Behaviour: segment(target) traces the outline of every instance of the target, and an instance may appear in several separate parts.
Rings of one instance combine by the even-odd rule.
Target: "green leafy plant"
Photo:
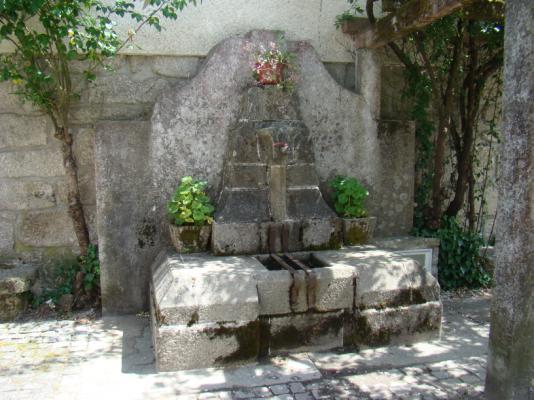
[[[341,176],[337,176],[330,182],[330,186],[334,189],[334,199],[336,212],[342,217],[351,218],[359,218],[367,216],[367,211],[364,206],[364,202],[369,194],[368,190],[363,186],[354,178]]]
[[[99,294],[100,288],[100,265],[98,253],[98,249],[95,245],[91,244],[88,249],[87,256],[80,256],[80,271],[84,273],[83,279],[83,283],[84,289],[87,293],[96,292],[95,294]]]
[[[485,287],[489,285],[491,281],[491,277],[484,267],[484,262],[483,258],[480,254],[480,249],[483,244],[483,240],[480,235],[463,229],[454,218],[445,217],[440,228],[437,232],[437,236],[440,240],[439,258],[438,265],[438,277],[440,285],[445,291],[462,287],[473,288]]]
[[[186,176],[181,181],[172,198],[167,205],[168,212],[174,224],[179,226],[184,225],[198,225],[211,224],[213,220],[214,207],[205,192],[206,182],[194,179],[190,176]]]
[[[147,25],[161,31],[160,16],[176,20],[179,11],[189,3],[197,4],[195,0],[118,0],[112,1],[94,0],[4,0],[0,3],[0,44],[11,46],[11,51],[0,56],[0,81],[10,81],[15,88],[14,93],[33,104],[51,118],[55,131],[54,136],[60,143],[67,180],[68,211],[73,223],[74,229],[82,255],[86,255],[90,241],[79,190],[77,166],[73,151],[74,139],[70,130],[70,118],[71,106],[89,82],[93,82],[97,77],[99,67],[110,68],[106,61],[116,55],[126,46],[131,44],[136,34]],[[117,28],[116,19],[129,16],[135,25],[121,36]],[[144,3],[143,12],[138,11],[142,7],[135,7],[136,3]],[[83,77],[77,76],[74,71],[82,69]]]
[[[80,256],[76,262],[59,265],[56,270],[55,279],[55,287],[49,289],[45,289],[41,295],[37,296],[32,299],[32,305],[36,307],[46,302],[50,302],[57,304],[62,296],[68,294],[73,294],[73,306],[80,308],[98,303],[100,298],[100,266],[97,246],[90,244],[86,256]]]
[[[358,4],[357,0],[346,0],[351,5],[350,9],[346,11],[341,14],[336,16],[335,25],[336,29],[340,29],[344,22],[354,21],[360,18],[364,11],[362,7]]]

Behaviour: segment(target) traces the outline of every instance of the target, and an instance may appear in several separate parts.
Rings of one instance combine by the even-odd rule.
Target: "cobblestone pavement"
[[[357,353],[306,353],[274,358],[268,362],[231,369],[211,369],[170,373],[155,373],[148,319],[141,317],[123,317],[82,323],[73,320],[53,321],[40,321],[0,324],[0,400],[47,399],[201,399],[254,399],[265,398],[285,400],[326,399],[481,399],[484,384],[489,312],[488,297],[479,297],[445,300],[442,341],[404,346],[364,350]]]

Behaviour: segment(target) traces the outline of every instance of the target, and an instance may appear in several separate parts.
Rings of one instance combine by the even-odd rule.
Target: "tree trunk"
[[[439,228],[441,219],[441,213],[443,197],[442,188],[442,180],[445,168],[445,149],[447,134],[447,117],[441,114],[439,117],[438,129],[435,143],[434,154],[434,163],[432,183],[432,207],[430,213],[429,228],[434,229]]]
[[[73,155],[72,146],[73,142],[72,137],[67,127],[56,127],[56,136],[61,142],[61,149],[63,158],[63,162],[67,178],[67,189],[68,211],[73,223],[74,230],[76,235],[82,256],[87,254],[87,250],[90,243],[89,235],[86,221],[82,203],[81,204],[77,170],[77,166]]]

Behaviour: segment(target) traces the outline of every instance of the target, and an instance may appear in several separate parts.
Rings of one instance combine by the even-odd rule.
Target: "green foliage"
[[[370,193],[354,178],[341,176],[337,176],[330,182],[330,186],[334,189],[333,195],[334,195],[335,208],[338,215],[348,218],[359,218],[367,216],[367,212],[364,206],[364,201]]]
[[[13,82],[17,87],[17,93],[24,99],[29,101],[50,113],[57,119],[61,119],[62,112],[74,95],[71,79],[71,66],[73,61],[84,62],[83,74],[87,80],[92,81],[96,78],[95,68],[103,65],[106,59],[115,55],[127,43],[131,42],[138,30],[145,24],[161,31],[159,13],[168,18],[177,19],[177,11],[184,8],[189,1],[185,0],[145,0],[148,12],[140,14],[135,7],[135,1],[118,0],[111,2],[96,0],[5,0],[0,2],[0,42],[10,42],[13,47],[13,53],[4,55],[0,58],[0,80]],[[127,37],[121,38],[116,30],[115,18],[127,16],[139,24],[137,28],[129,31]]]
[[[336,29],[340,29],[344,22],[348,21],[352,21],[357,19],[361,17],[364,11],[358,3],[357,0],[346,0],[351,5],[350,9],[337,16],[336,17],[334,25],[335,25]]]
[[[174,223],[179,226],[184,225],[198,225],[211,224],[213,220],[212,216],[214,211],[214,208],[208,196],[206,195],[205,190],[207,183],[203,181],[196,180],[189,176],[182,179],[172,198],[167,205],[168,212]]]
[[[95,245],[91,244],[88,249],[87,256],[80,256],[80,271],[84,273],[83,284],[84,290],[88,293],[95,292],[95,291],[99,292],[100,288],[100,266],[98,254],[98,249]]]
[[[45,289],[41,295],[32,299],[32,304],[35,308],[42,303],[49,302],[56,304],[63,295],[70,294],[74,295],[75,304],[79,307],[93,304],[99,302],[100,294],[100,265],[98,255],[98,249],[95,245],[91,244],[88,249],[87,255],[79,257],[77,262],[60,265],[56,268],[55,287],[50,289]]]
[[[485,287],[490,284],[491,278],[484,268],[483,263],[483,259],[480,255],[480,249],[483,244],[483,239],[477,234],[463,229],[454,218],[445,218],[442,223],[442,227],[437,231],[436,235],[440,240],[439,258],[438,267],[439,273],[438,278],[441,286],[445,291],[462,287],[473,288]]]

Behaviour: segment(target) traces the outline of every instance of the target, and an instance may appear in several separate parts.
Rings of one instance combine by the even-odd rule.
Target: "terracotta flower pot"
[[[286,68],[286,64],[277,63],[274,67],[271,63],[267,63],[262,67],[257,70],[258,77],[257,78],[258,82],[264,85],[276,85],[283,81],[285,68]]]
[[[351,219],[345,218],[343,220],[343,231],[344,241],[345,245],[359,245],[367,243],[373,236],[373,234],[376,224],[376,217],[368,217],[364,218],[355,218]]]
[[[207,251],[210,237],[211,237],[211,225],[195,226],[177,226],[169,223],[169,231],[171,240],[175,248],[178,253],[190,253]]]

